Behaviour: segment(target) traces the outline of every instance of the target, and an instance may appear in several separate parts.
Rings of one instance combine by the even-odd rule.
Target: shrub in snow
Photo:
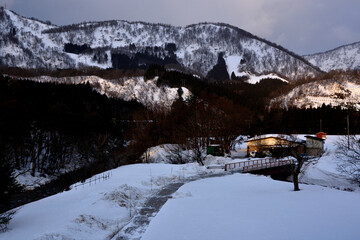
[[[195,150],[190,149],[190,150],[185,148],[184,146],[176,144],[165,144],[157,146],[147,149],[145,152],[141,157],[142,162],[147,163],[164,163],[179,164],[183,164],[196,161],[196,155],[194,151]]]
[[[129,186],[126,184],[124,184],[117,189],[111,192],[104,195],[104,199],[112,202],[115,203],[121,207],[126,207],[129,211],[130,217],[132,217],[136,212],[136,208],[139,204],[143,197],[143,193],[137,188],[135,187]]]

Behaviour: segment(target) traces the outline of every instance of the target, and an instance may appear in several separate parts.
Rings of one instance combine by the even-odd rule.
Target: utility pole
[[[182,87],[185,87],[185,84],[186,80],[184,79],[182,79]]]
[[[349,125],[349,112],[347,115],[347,135],[348,145],[348,149],[350,149],[350,139],[349,134],[350,136]]]

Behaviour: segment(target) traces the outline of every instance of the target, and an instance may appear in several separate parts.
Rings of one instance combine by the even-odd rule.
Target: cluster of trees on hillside
[[[32,175],[39,173],[54,175],[58,174],[65,170],[72,170],[98,162],[101,170],[117,166],[118,160],[115,153],[124,147],[125,143],[124,134],[127,129],[127,125],[133,111],[143,108],[140,104],[133,102],[126,102],[115,99],[110,99],[93,91],[89,85],[60,85],[48,83],[39,83],[22,80],[13,80],[6,77],[1,77],[0,82],[0,110],[1,114],[0,129],[0,143],[1,161],[7,163],[15,169],[30,171]],[[93,171],[101,171],[93,169]]]
[[[349,128],[350,134],[359,134],[360,112],[354,109],[343,109],[340,107],[335,107],[323,105],[321,108],[310,108],[306,109],[290,108],[286,110],[282,109],[272,109],[264,112],[263,120],[258,122],[258,126],[261,131],[266,133],[270,132],[285,133],[304,133],[313,134],[319,131],[323,131],[329,134],[347,134],[347,116],[349,116]]]
[[[126,77],[134,77],[141,76],[145,74],[145,70],[141,69],[102,69],[95,67],[89,67],[78,69],[59,69],[55,70],[43,68],[31,69],[16,68],[0,67],[0,74],[3,74],[13,76],[21,77],[25,79],[30,77],[47,76],[55,77],[60,78],[64,77],[85,76],[89,76],[93,75],[98,76],[105,79],[111,80],[118,79]]]

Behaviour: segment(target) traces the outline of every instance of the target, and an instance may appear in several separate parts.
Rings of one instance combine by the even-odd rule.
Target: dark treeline
[[[66,43],[64,46],[64,51],[70,53],[78,54],[87,53],[91,53],[92,51],[92,49],[87,45],[86,44],[80,45],[70,43]]]
[[[0,157],[2,167],[8,167],[21,171],[29,171],[32,175],[39,174],[59,175],[66,171],[70,171],[87,166],[88,172],[83,172],[87,177],[127,162],[126,159],[119,157],[118,153],[124,149],[126,132],[133,113],[143,108],[140,104],[133,102],[126,102],[116,99],[110,99],[93,91],[89,85],[65,85],[46,83],[39,83],[22,80],[15,80],[5,77],[0,77]]]
[[[359,128],[360,120],[360,112],[354,109],[343,109],[340,107],[333,107],[324,105],[320,108],[313,108],[305,109],[291,108],[287,110],[279,109],[274,109],[265,112],[264,117],[261,123],[257,123],[259,129],[263,132],[270,133],[270,132],[279,133],[287,133],[291,134],[294,133],[313,134],[321,130],[329,134],[333,134],[338,135],[347,134],[347,118],[349,115],[349,130],[350,134],[358,134],[360,130]]]
[[[250,84],[241,80],[237,81],[231,81],[211,82],[186,74],[176,71],[166,71],[164,67],[154,66],[150,66],[145,75],[148,79],[158,75],[160,76],[158,80],[158,85],[167,85],[173,87],[179,87],[183,86],[187,88],[195,95],[199,96],[205,92],[209,95],[213,94],[217,96],[227,98],[235,104],[241,105],[243,107],[247,108],[252,112],[260,111],[263,115],[270,97],[283,89],[286,89],[288,84],[276,79],[265,79],[256,84]]]
[[[80,69],[61,69],[53,70],[44,68],[32,69],[12,68],[4,67],[0,67],[0,74],[3,74],[12,76],[21,77],[25,79],[31,77],[44,76],[59,77],[57,78],[65,77],[84,76],[95,75],[102,78],[111,80],[114,79],[118,79],[124,77],[130,77],[143,75],[146,71],[142,69],[102,69],[94,67],[88,67]]]

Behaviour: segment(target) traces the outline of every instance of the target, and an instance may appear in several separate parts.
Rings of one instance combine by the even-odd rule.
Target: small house
[[[324,150],[324,144],[325,140],[323,137],[323,135],[321,138],[312,136],[305,136],[306,140],[306,154],[309,156],[320,156],[323,154]]]
[[[267,135],[263,135],[248,139],[247,142],[247,155],[251,155],[249,154],[256,151],[260,155],[271,155],[275,157],[280,157],[304,153],[305,151],[305,145],[303,142],[296,139],[288,135],[273,135],[269,134]]]
[[[219,156],[224,156],[224,149],[222,145],[218,144],[212,144],[207,146],[207,153],[208,155]]]

